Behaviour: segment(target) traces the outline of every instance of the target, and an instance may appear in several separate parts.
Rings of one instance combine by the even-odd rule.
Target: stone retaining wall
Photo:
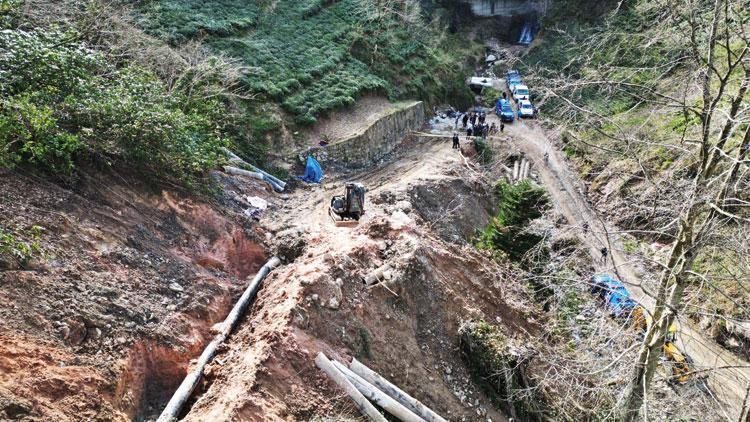
[[[420,101],[398,106],[359,133],[348,138],[325,146],[318,146],[312,147],[301,153],[299,157],[303,162],[309,154],[315,157],[321,164],[355,168],[366,167],[376,163],[394,149],[410,131],[419,129],[424,122],[425,114],[423,102]]]

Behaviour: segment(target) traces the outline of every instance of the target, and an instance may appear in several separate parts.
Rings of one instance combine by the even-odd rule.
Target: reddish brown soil
[[[3,174],[0,186],[0,220],[5,228],[45,227],[40,242],[45,255],[23,266],[14,263],[0,272],[0,419],[69,420],[124,420],[156,414],[184,375],[189,361],[197,355],[211,336],[209,326],[223,319],[246,282],[245,277],[255,273],[267,257],[257,227],[238,212],[243,209],[227,198],[228,207],[176,193],[137,185],[132,181],[113,176],[84,177],[71,188],[64,188],[40,178],[17,173]],[[235,192],[230,189],[226,194],[265,194],[251,183]]]

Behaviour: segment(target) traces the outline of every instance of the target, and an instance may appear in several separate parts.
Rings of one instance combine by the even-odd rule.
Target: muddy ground
[[[22,266],[9,262],[0,274],[0,318],[4,327],[0,349],[0,413],[6,419],[51,420],[145,420],[155,418],[211,335],[210,326],[222,320],[246,283],[272,252],[287,262],[272,274],[242,325],[211,366],[186,417],[190,420],[306,420],[318,415],[354,415],[353,408],[312,364],[318,350],[345,361],[354,355],[451,419],[504,418],[471,381],[456,348],[456,332],[464,320],[485,318],[505,325],[511,335],[527,336],[536,330],[536,323],[522,306],[524,291],[514,286],[511,274],[466,243],[489,220],[493,205],[488,186],[445,141],[426,140],[407,142],[388,165],[355,175],[368,186],[367,215],[357,226],[337,227],[326,214],[329,196],[341,190],[348,176],[332,175],[322,186],[301,186],[291,195],[272,194],[255,181],[214,176],[225,189],[219,197],[201,198],[142,185],[115,173],[83,178],[66,188],[23,173],[3,174],[0,215],[7,227],[41,226],[43,257]],[[264,197],[271,203],[258,222],[245,214],[248,195]],[[367,287],[362,280],[370,271],[386,263],[392,266],[380,283]]]

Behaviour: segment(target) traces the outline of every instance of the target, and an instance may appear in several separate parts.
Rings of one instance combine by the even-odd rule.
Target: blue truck
[[[501,98],[496,101],[495,110],[496,114],[500,117],[501,121],[506,122],[514,122],[515,117],[510,101],[506,99]]]
[[[632,299],[630,294],[622,282],[606,274],[598,274],[592,277],[591,284],[591,292],[601,298],[604,302],[611,315],[616,318],[625,317],[629,317],[638,306],[638,303]]]
[[[520,73],[516,70],[508,70],[506,73],[506,83],[509,91],[512,91],[514,86],[522,83],[521,77]]]

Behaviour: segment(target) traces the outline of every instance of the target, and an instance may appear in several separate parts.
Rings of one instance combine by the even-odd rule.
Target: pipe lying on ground
[[[238,163],[243,165],[263,175],[263,179],[272,184],[276,190],[280,192],[285,189],[286,183],[282,181],[274,176],[251,164],[243,160],[227,148],[222,148],[223,152],[229,157],[230,161]]]
[[[403,422],[424,422],[424,419],[418,416],[394,399],[381,391],[357,375],[344,365],[337,361],[333,360],[332,362],[335,367],[344,374],[349,381],[368,399],[383,409]]]
[[[368,417],[369,421],[382,422],[388,422],[377,410],[359,391],[345,376],[342,372],[338,370],[328,358],[321,351],[317,356],[315,360],[316,365],[328,375],[338,386],[342,388],[353,401],[362,414]]]
[[[513,171],[513,178],[512,176],[513,181],[517,181],[519,178],[520,168],[520,164],[519,160],[515,160],[514,162]]]
[[[265,180],[262,174],[258,172],[253,172],[242,169],[236,167],[228,166],[223,166],[224,170],[227,174],[241,175],[261,180]]]
[[[419,401],[412,397],[390,382],[354,358],[353,359],[350,368],[353,372],[397,401],[405,407],[428,422],[447,422],[446,420],[424,405]]]
[[[530,169],[531,163],[527,159],[524,171],[523,178],[524,180],[529,178],[530,173]]]
[[[267,179],[261,172],[254,172],[246,170],[231,166],[227,166],[223,166],[225,172],[229,174],[240,175],[250,177],[261,180],[269,184],[275,191],[280,192],[284,189],[272,181]]]
[[[221,326],[221,330],[201,354],[192,372],[187,375],[174,394],[159,417],[157,422],[171,422],[176,420],[183,406],[190,396],[201,378],[206,365],[211,361],[218,347],[224,342],[235,327],[237,322],[255,296],[260,287],[261,283],[271,270],[280,264],[279,258],[273,257],[266,262],[257,273],[233,308],[227,316]]]

